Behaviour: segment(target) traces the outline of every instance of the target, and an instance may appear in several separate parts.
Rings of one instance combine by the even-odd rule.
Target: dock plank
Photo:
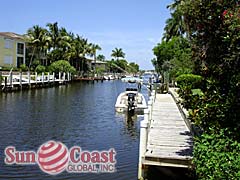
[[[174,100],[170,94],[157,94],[155,102],[153,103],[152,112],[152,118],[148,134],[147,149],[145,153],[146,164],[150,165],[153,164],[161,165],[166,165],[178,167],[180,166],[187,167],[190,165],[191,161],[188,159],[192,159],[193,139],[191,134],[179,110],[177,105]]]

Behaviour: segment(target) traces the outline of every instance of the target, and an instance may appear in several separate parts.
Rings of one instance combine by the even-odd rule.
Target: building
[[[92,67],[96,67],[97,70],[98,68],[101,69],[106,70],[106,65],[107,63],[103,61],[96,60],[95,62],[93,59],[91,67],[92,65]]]
[[[16,67],[18,68],[22,65],[20,64],[25,64],[26,45],[24,39],[22,35],[19,35],[15,33],[9,32],[0,32],[0,67]]]

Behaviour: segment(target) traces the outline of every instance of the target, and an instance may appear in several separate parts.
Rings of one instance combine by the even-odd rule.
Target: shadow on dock
[[[151,166],[148,168],[146,180],[195,180],[197,179],[195,175],[193,170],[184,168],[166,167],[155,166]]]

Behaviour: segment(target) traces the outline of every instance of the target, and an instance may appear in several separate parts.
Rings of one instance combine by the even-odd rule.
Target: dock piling
[[[55,84],[55,72],[53,72],[53,81]]]
[[[153,102],[151,96],[150,99],[148,102],[149,114],[149,116],[148,119],[150,123],[152,119],[152,110]]]
[[[31,86],[31,78],[29,70],[27,74],[28,76],[28,82],[30,88]]]
[[[42,72],[42,83],[44,83],[44,72]]]
[[[22,72],[20,72],[19,75],[20,79],[19,77],[20,88],[22,89]]]
[[[10,80],[9,78],[10,84],[11,89],[13,85],[13,83],[12,85],[13,79],[13,75],[11,70],[10,75]]]
[[[149,109],[145,109],[144,112],[144,120],[141,121],[140,126],[140,135],[139,152],[139,160],[138,175],[138,179],[142,179],[144,176],[144,170],[143,163],[145,156],[146,149],[147,145],[148,127],[149,123],[148,121],[149,117]]]
[[[66,73],[64,71],[63,76],[63,81],[65,81],[65,79]]]
[[[50,74],[49,71],[47,75],[49,76],[47,76],[48,78],[47,77],[48,84],[50,81]]]
[[[36,71],[35,74],[35,79],[37,85],[37,79],[38,75]]]

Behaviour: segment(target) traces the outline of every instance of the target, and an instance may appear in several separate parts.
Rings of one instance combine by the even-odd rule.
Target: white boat
[[[104,78],[106,80],[115,80],[115,77],[112,75],[105,75]]]
[[[120,79],[124,82],[133,83],[141,83],[142,85],[143,80],[137,77],[131,77],[133,76],[128,77],[127,75],[127,77]]]
[[[138,89],[132,88],[127,88],[125,92],[122,92],[118,97],[115,105],[115,109],[117,112],[121,112],[138,111],[142,111],[147,108],[146,100],[145,99],[143,95],[136,90]]]

